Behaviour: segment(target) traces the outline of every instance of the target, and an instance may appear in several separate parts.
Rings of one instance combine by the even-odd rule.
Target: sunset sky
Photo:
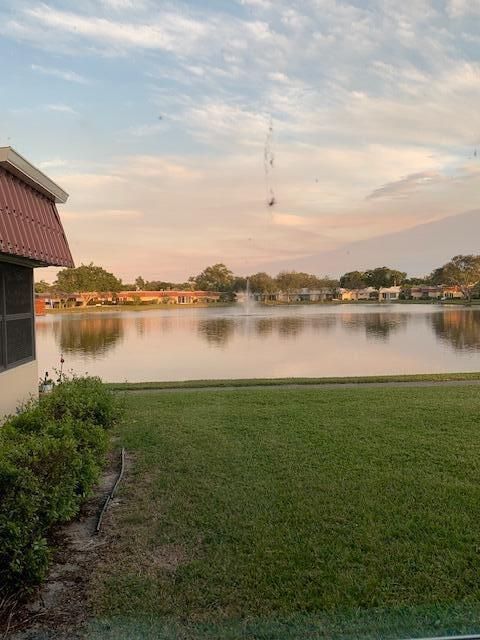
[[[223,261],[238,273],[254,272],[276,262],[288,269],[297,258],[329,251],[358,240],[389,233],[477,208],[480,194],[480,0],[381,0],[373,1],[297,0],[200,0],[165,2],[158,0],[92,0],[72,1],[0,0],[0,54],[1,66],[0,145],[11,145],[64,187],[71,199],[60,209],[76,263],[94,261],[128,281],[140,274],[147,278],[182,280],[214,262]],[[270,124],[273,130],[267,150],[274,163],[266,172],[264,158]],[[269,208],[270,189],[277,203]]]

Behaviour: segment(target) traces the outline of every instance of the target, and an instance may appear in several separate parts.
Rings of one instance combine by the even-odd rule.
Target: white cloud
[[[262,9],[270,9],[272,6],[272,1],[270,0],[240,0],[241,4],[248,7],[252,7]]]
[[[65,167],[69,164],[66,161],[60,158],[53,158],[53,159],[42,161],[38,163],[38,167],[43,170],[48,170],[54,168],[60,168]]]
[[[146,10],[150,6],[150,2],[146,0],[100,0],[102,5],[109,9],[112,9],[116,11],[131,10],[139,11],[140,10]]]
[[[480,0],[449,0],[447,7],[450,15],[455,18],[464,16],[470,14],[480,14]]]
[[[45,5],[27,9],[24,14],[36,23],[45,27],[77,37],[87,38],[100,44],[107,43],[122,48],[155,49],[169,51],[176,51],[186,53],[199,39],[207,36],[208,29],[205,23],[185,17],[178,13],[164,13],[160,21],[150,23],[121,22],[109,19],[58,10]]]
[[[70,82],[82,84],[88,84],[89,80],[83,76],[75,72],[71,71],[54,68],[46,67],[35,64],[31,64],[31,69],[36,72],[46,75],[56,77],[64,80]]]
[[[59,103],[60,104],[48,104],[43,107],[47,111],[57,112],[61,113],[65,113],[73,115],[78,115],[78,112],[68,105]]]
[[[366,197],[369,199],[386,198],[389,197],[397,198],[399,197],[403,198],[407,197],[420,188],[425,187],[430,187],[439,181],[444,178],[438,172],[432,171],[424,171],[412,174],[393,182],[387,183],[376,189]]]

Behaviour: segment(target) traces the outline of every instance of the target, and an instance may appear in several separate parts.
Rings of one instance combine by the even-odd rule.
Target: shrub
[[[90,421],[105,428],[111,427],[117,419],[121,411],[118,399],[106,387],[98,377],[74,377],[70,379],[66,379],[49,394],[42,399],[42,409],[56,419],[61,419],[64,415],[69,415],[76,419],[83,421]]]
[[[91,492],[100,472],[107,447],[108,435],[105,427],[109,427],[120,413],[116,400],[97,378],[76,378],[58,386],[48,397],[39,402],[28,405],[20,414],[9,419],[0,429],[0,584],[11,591],[27,587],[42,580],[47,569],[50,550],[48,539],[53,526],[67,521],[77,515],[82,502]]]

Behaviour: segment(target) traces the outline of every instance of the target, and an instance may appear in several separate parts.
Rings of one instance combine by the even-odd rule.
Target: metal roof
[[[68,198],[68,194],[47,176],[11,147],[0,147],[0,167],[4,167],[8,171],[21,179],[49,197],[54,199],[55,203],[65,203]]]
[[[66,237],[56,208],[55,201],[65,202],[68,195],[40,172],[44,184],[41,185],[28,175],[15,170],[9,162],[2,162],[0,153],[0,253],[30,260],[42,266],[51,265],[69,267],[74,265]],[[58,188],[64,195],[52,193],[53,185]],[[25,161],[32,175],[34,167]]]

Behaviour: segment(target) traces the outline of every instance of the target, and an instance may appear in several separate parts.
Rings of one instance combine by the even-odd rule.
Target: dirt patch
[[[168,572],[174,572],[180,565],[184,564],[188,561],[186,552],[180,545],[170,544],[165,544],[153,551],[149,559],[153,567],[164,570]]]
[[[108,524],[106,520],[99,534],[95,532],[98,516],[106,497],[113,487],[119,472],[119,457],[116,453],[109,456],[108,463],[92,498],[83,505],[79,517],[55,533],[53,545],[56,550],[47,579],[28,601],[18,608],[7,623],[8,627],[0,628],[0,639],[3,631],[5,636],[14,640],[81,638],[83,634],[79,631],[89,614],[87,587],[90,578],[112,538],[112,534],[108,529]],[[127,473],[131,460],[127,455],[125,463]],[[111,508],[118,502],[117,498],[109,504]]]

